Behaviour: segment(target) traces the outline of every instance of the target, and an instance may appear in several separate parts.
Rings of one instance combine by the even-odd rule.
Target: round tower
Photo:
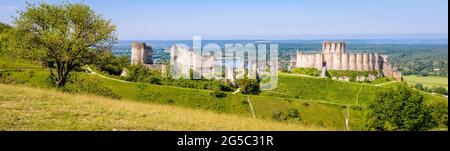
[[[323,42],[323,48],[322,53],[330,53],[331,46],[330,42]]]
[[[374,57],[373,53],[369,53],[369,61],[368,66],[369,66],[368,70],[371,70],[369,71],[374,70]]]
[[[341,53],[333,53],[333,68],[331,69],[337,70],[341,70]]]
[[[349,54],[343,53],[341,56],[341,70],[349,70],[349,57],[348,59]]]
[[[325,59],[327,69],[334,69],[332,68],[333,66],[333,57],[331,53],[326,53],[322,54],[324,55],[324,61]]]
[[[359,54],[356,54],[356,70],[359,71],[363,71],[363,55],[361,53],[357,53]]]
[[[356,54],[350,53],[352,54],[348,54],[349,64],[348,69],[351,70],[357,70],[356,65]]]
[[[151,48],[146,46],[145,43],[138,42],[134,42],[132,43],[131,60],[131,64],[145,64],[152,63],[152,58],[148,58],[151,57],[152,51],[151,53]]]
[[[378,53],[374,53],[374,62],[375,62],[374,66],[374,70],[380,70],[380,63],[381,65],[380,61],[380,57]]]
[[[315,61],[316,63],[315,59],[315,55],[313,54],[308,54],[308,58],[307,65],[308,68],[315,67]]]
[[[369,54],[368,53],[364,53],[363,56],[363,71],[369,71]]]
[[[315,54],[315,62],[316,60],[315,64],[316,68],[320,69],[318,70],[322,69],[323,57],[323,55],[321,54]]]
[[[307,67],[308,59],[308,55],[306,54],[302,54],[302,67]]]

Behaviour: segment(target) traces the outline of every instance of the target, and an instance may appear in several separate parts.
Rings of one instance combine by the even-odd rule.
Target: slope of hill
[[[263,92],[262,95],[269,96],[275,96],[283,98],[293,98],[305,100],[319,101],[334,102],[338,104],[353,105],[365,106],[371,103],[375,99],[377,91],[383,90],[386,87],[391,87],[402,83],[404,82],[387,82],[384,84],[380,84],[374,85],[357,83],[353,82],[345,82],[333,80],[325,78],[317,78],[297,76],[296,75],[280,73],[279,78],[279,83],[278,88],[272,91]],[[427,102],[447,102],[446,98],[426,93],[423,93]]]
[[[365,111],[365,106],[374,100],[376,91],[381,90],[385,87],[396,85],[397,82],[380,86],[336,81],[328,79],[295,76],[280,74],[279,81],[279,88],[273,91],[266,91],[259,95],[247,95],[226,93],[226,97],[218,98],[212,95],[212,91],[169,86],[130,82],[121,82],[115,79],[106,78],[96,75],[83,72],[73,72],[73,76],[79,77],[77,84],[87,84],[81,87],[98,87],[108,89],[113,94],[119,97],[118,102],[125,100],[133,101],[145,104],[160,104],[174,106],[194,110],[208,110],[216,113],[223,113],[250,119],[254,116],[259,119],[275,122],[274,116],[281,112],[287,112],[292,109],[298,110],[302,121],[295,121],[295,123],[307,126],[326,128],[341,130],[362,130],[361,121]],[[49,86],[49,72],[30,62],[5,58],[0,60],[0,79],[0,83],[10,83],[48,89],[56,92],[54,87]],[[440,102],[447,103],[447,99],[443,97],[429,94],[424,94],[425,98],[429,103]],[[76,94],[83,93],[93,94],[90,92],[76,92]]]
[[[96,96],[84,95],[75,95],[63,93],[53,90],[35,88],[19,86],[0,84],[0,130],[324,130],[323,128],[303,126],[299,124],[286,123],[282,123],[226,114],[221,114],[209,111],[189,109],[172,106],[136,102],[124,100],[118,101]]]

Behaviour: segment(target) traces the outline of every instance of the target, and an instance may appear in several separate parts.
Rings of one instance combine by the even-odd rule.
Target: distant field
[[[424,85],[425,86],[432,88],[432,87],[436,87],[441,86],[446,88],[447,90],[448,88],[448,77],[444,77],[428,76],[424,77],[418,76],[404,76],[404,81],[405,81],[412,84],[417,84],[419,83]]]

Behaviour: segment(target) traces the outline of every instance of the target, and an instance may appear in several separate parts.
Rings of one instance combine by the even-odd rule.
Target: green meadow
[[[430,88],[435,87],[443,87],[447,89],[448,91],[448,77],[427,76],[417,76],[414,75],[410,76],[405,76],[403,77],[404,81],[405,81],[412,84],[422,84],[425,86]]]
[[[89,74],[82,71],[73,72],[73,76],[88,82],[94,82],[96,86],[109,89],[118,98],[108,99],[108,102],[135,102],[138,104],[159,105],[171,108],[186,110],[193,110],[201,112],[230,116],[238,116],[246,119],[252,119],[254,114],[256,120],[262,120],[274,123],[280,123],[298,125],[300,131],[304,127],[312,127],[320,129],[347,130],[362,130],[361,120],[364,115],[364,109],[368,104],[374,100],[376,92],[390,86],[396,85],[398,83],[391,83],[387,85],[378,86],[356,83],[344,82],[321,78],[305,77],[283,74],[279,74],[279,84],[277,89],[270,91],[264,91],[258,95],[249,95],[226,93],[225,97],[219,98],[212,95],[212,91],[151,84],[128,82],[106,78],[93,74]],[[33,91],[49,91],[48,96],[54,93],[68,97],[81,94],[93,103],[101,97],[94,97],[89,93],[62,94],[50,85],[49,76],[49,72],[38,65],[34,63],[7,58],[0,60],[0,64],[9,67],[1,70],[1,83],[9,84],[2,87],[11,87]],[[301,119],[300,121],[278,121],[273,118],[274,113],[285,112],[290,109],[295,109],[299,111]],[[427,101],[431,103],[438,102],[447,102],[446,98],[424,93]],[[45,101],[52,101],[52,97],[42,99]],[[207,129],[202,127],[198,129],[192,128],[185,128],[194,130]],[[49,129],[57,129],[60,127],[51,127]],[[230,128],[233,129],[246,129],[244,128]],[[348,120],[348,125],[346,125],[346,120]],[[32,104],[22,104],[25,105],[34,105]]]

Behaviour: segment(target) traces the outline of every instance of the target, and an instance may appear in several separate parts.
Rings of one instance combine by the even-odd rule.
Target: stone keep
[[[153,52],[152,48],[150,46],[146,46],[146,44],[144,43],[138,42],[134,42],[132,43],[131,58],[131,64],[153,64],[153,57],[152,59]]]
[[[380,71],[383,75],[397,79],[401,79],[401,73],[394,71],[388,61],[386,56],[383,56],[377,53],[346,53],[346,44],[343,42],[324,42],[322,45],[322,53],[310,54],[306,54],[298,50],[296,57],[292,57],[291,63],[294,63],[291,68],[295,67],[304,68],[318,68],[320,71],[325,63],[327,70],[346,70],[367,71],[371,71],[375,70]]]

